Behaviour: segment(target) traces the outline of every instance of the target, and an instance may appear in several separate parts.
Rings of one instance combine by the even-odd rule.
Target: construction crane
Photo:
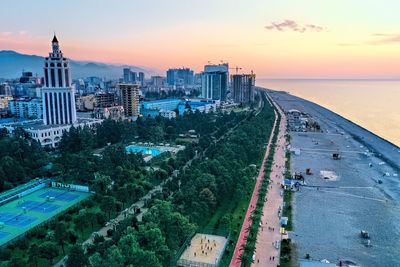
[[[236,71],[236,74],[238,74],[238,71],[241,70],[242,70],[242,68],[237,66],[234,68],[230,68],[228,69],[232,69]]]

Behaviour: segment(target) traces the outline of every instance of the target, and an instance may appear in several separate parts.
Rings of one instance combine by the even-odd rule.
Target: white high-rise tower
[[[59,48],[59,44],[55,34],[52,41],[52,52],[50,52],[48,57],[46,57],[44,70],[45,78],[45,85],[42,91],[43,115],[43,120],[45,125],[57,125],[72,124],[77,122],[74,90],[71,86],[71,78],[68,59],[64,57],[62,52]]]

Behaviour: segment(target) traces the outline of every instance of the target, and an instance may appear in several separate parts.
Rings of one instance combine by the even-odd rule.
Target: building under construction
[[[234,102],[239,103],[249,103],[254,102],[255,86],[255,79],[256,75],[252,73],[253,74],[235,74],[231,76],[232,84],[232,94]]]

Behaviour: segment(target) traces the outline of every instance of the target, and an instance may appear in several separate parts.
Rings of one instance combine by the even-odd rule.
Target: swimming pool
[[[166,152],[153,147],[147,147],[132,145],[130,145],[126,147],[126,151],[129,153],[141,153],[145,155],[149,155],[153,156],[153,157],[158,155],[164,152]]]

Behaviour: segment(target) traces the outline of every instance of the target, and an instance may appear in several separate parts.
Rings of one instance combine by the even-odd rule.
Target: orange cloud
[[[313,24],[309,24],[301,25],[296,22],[293,20],[286,19],[281,22],[273,22],[269,25],[265,26],[264,28],[268,30],[275,30],[282,31],[289,30],[302,33],[309,31],[320,32],[324,30],[324,27],[317,25]]]

